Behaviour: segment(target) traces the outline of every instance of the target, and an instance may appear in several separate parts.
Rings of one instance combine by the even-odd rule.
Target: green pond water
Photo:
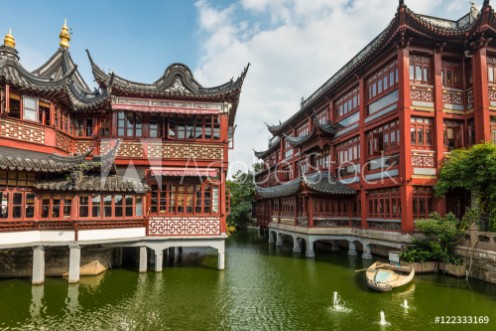
[[[149,272],[144,275],[130,269],[114,269],[96,277],[83,277],[80,284],[69,286],[64,278],[48,278],[43,286],[32,286],[27,279],[0,280],[0,330],[355,330],[496,330],[496,286],[477,281],[469,281],[436,275],[417,276],[411,284],[388,293],[371,292],[366,286],[364,273],[355,273],[355,269],[361,268],[371,263],[362,264],[361,257],[348,257],[345,250],[338,252],[316,251],[316,259],[305,259],[303,255],[292,253],[290,244],[280,247],[268,243],[266,237],[253,230],[240,230],[226,242],[226,271],[216,271],[216,256],[208,256],[198,266],[166,266],[162,273]],[[435,316],[489,316],[489,324],[435,324]],[[333,291],[338,292],[349,311],[341,312],[333,309]],[[389,325],[379,325],[381,309]],[[406,298],[410,309],[400,306]]]

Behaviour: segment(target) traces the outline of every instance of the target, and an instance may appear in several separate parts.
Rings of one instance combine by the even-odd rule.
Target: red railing
[[[412,85],[410,91],[410,96],[411,100],[421,101],[426,102],[432,102],[434,101],[433,90],[432,86]]]

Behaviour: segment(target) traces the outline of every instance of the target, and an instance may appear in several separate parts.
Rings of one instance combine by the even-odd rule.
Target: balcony
[[[435,151],[426,151],[416,150],[412,152],[412,156],[411,156],[413,171],[413,175],[421,175],[436,176],[436,168]]]
[[[450,113],[457,113],[464,112],[465,109],[464,104],[464,95],[463,90],[450,88],[443,88],[443,95],[442,93],[443,101],[443,111]]]
[[[412,108],[416,110],[433,111],[434,109],[434,99],[433,86],[428,85],[424,85],[412,84],[410,90],[410,97],[412,101]]]

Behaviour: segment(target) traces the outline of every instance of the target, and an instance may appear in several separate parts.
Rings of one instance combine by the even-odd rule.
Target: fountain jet
[[[333,310],[341,312],[349,312],[350,310],[350,309],[346,307],[345,302],[342,300],[337,291],[334,291],[333,294]]]
[[[379,324],[383,326],[391,324],[386,321],[384,312],[381,309],[380,314],[380,320]]]

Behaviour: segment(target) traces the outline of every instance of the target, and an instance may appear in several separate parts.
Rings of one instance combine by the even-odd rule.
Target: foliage
[[[460,222],[454,214],[450,213],[443,217],[436,213],[429,214],[429,219],[416,221],[415,225],[416,229],[424,233],[427,238],[420,240],[415,240],[413,246],[409,247],[401,253],[401,258],[408,262],[415,262],[436,261],[456,264],[460,264],[461,260],[453,254],[453,248],[463,236],[466,230],[469,228],[470,224],[468,223],[475,212],[469,211],[467,217],[464,221]]]
[[[251,223],[251,210],[254,199],[255,191],[254,176],[253,172],[249,171],[247,173],[239,171],[231,178],[233,179],[227,181],[226,185],[230,191],[230,195],[231,203],[230,214],[227,219],[228,224],[228,228],[235,229],[236,225],[245,225]]]
[[[485,143],[476,145],[468,149],[460,149],[452,151],[440,170],[440,177],[435,187],[436,196],[442,196],[451,190],[455,190],[464,189],[476,193],[478,197],[478,207],[482,213],[490,213],[490,231],[496,231],[496,145],[492,143]]]

